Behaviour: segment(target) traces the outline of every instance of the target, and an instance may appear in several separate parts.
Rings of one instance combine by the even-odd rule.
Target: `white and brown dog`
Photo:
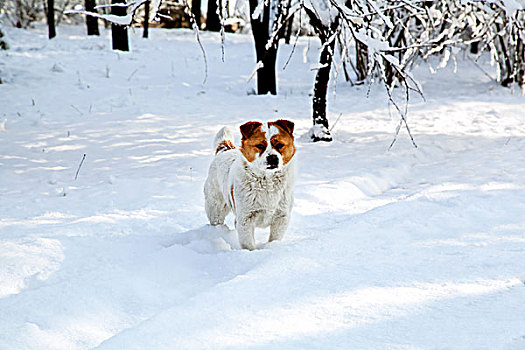
[[[295,148],[293,135],[294,123],[287,120],[279,120],[264,124],[253,121],[243,124],[240,128],[242,136],[240,149],[236,149],[233,143],[233,132],[225,126],[217,133],[214,143],[216,155],[210,166],[208,175],[204,188],[206,212],[211,225],[222,225],[228,213],[233,212],[236,218],[235,223],[241,248],[255,250],[254,227],[270,227],[269,241],[280,240],[284,235],[288,225],[293,204],[293,188],[295,175],[294,162]]]

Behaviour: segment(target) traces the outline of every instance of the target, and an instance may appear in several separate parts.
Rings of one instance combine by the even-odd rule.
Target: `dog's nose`
[[[277,155],[269,155],[267,158],[267,167],[268,169],[272,169],[277,168],[279,163],[279,159]]]

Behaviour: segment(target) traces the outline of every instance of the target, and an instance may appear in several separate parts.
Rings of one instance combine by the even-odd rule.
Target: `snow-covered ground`
[[[404,130],[391,151],[387,150],[399,119],[388,108],[382,86],[373,86],[367,99],[367,87],[352,88],[339,81],[336,97],[329,97],[329,117],[332,123],[342,114],[333,130],[335,142],[313,145],[300,138],[310,127],[311,90],[319,43],[302,37],[287,70],[279,70],[279,96],[253,96],[253,81],[246,82],[254,67],[253,48],[250,36],[228,35],[222,63],[219,36],[201,33],[208,60],[208,77],[204,86],[204,62],[191,31],[153,29],[149,40],[141,39],[139,30],[131,37],[131,53],[112,53],[107,30],[100,38],[86,38],[83,27],[59,27],[57,38],[48,42],[44,27],[27,31],[6,28],[12,49],[0,55],[0,122],[0,349],[525,349],[525,112],[523,96],[498,86],[464,57],[458,57],[458,72],[454,74],[452,65],[433,75],[424,63],[413,72],[425,89],[426,103],[414,95],[408,120],[419,148],[414,150]],[[237,126],[248,120],[273,120],[283,116],[296,122],[299,169],[292,223],[283,241],[265,245],[266,231],[259,232],[257,251],[240,250],[234,230],[208,227],[203,207],[202,187],[212,155],[211,140],[221,125]],[[292,47],[282,46],[280,62],[282,68]],[[485,62],[480,63],[490,73],[492,68]]]

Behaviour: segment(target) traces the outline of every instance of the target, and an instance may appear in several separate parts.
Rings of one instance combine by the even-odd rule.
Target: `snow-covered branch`
[[[118,25],[127,26],[131,25],[136,10],[141,6],[149,0],[136,0],[121,4],[102,5],[105,7],[127,7],[127,14],[124,16],[119,16],[111,14],[99,14],[99,13],[82,10],[72,10],[64,12],[66,14],[78,14],[90,16],[102,19]],[[151,2],[152,14],[151,18],[155,18],[157,14],[161,1],[162,0],[152,0]]]

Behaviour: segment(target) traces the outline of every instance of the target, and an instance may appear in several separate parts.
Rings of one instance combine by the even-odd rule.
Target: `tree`
[[[151,18],[156,17],[162,0],[132,0],[128,2],[124,0],[112,0],[111,9],[111,14],[100,14],[96,12],[81,10],[72,10],[63,12],[66,14],[80,14],[103,19],[110,23],[112,27],[112,46],[114,50],[129,51],[127,28],[133,21],[137,9],[147,2],[146,12],[152,10],[152,16],[146,13],[146,23]],[[187,0],[183,0],[185,8],[185,12],[190,14],[192,26],[196,34],[197,40],[202,51],[204,57],[206,73],[205,75],[207,78],[207,71],[206,56],[202,45],[199,38],[199,29],[196,24],[196,21]]]
[[[143,23],[143,38],[148,38],[149,36],[149,31],[150,11],[150,2],[149,0],[144,3],[145,9],[145,11]]]
[[[420,49],[420,55],[424,60],[432,55],[442,55],[442,61],[438,68],[446,65],[450,58],[454,59],[456,53],[469,48],[475,56],[474,63],[484,52],[488,51],[497,68],[496,79],[502,86],[509,87],[515,84],[525,89],[525,55],[524,51],[525,39],[525,4],[515,1],[496,0],[487,3],[474,1],[466,2],[460,2],[449,0],[440,2],[424,2],[429,16],[422,18],[423,30],[435,45]]]
[[[328,11],[323,11],[318,8],[305,6],[305,10],[314,29],[321,42],[321,51],[315,79],[312,106],[312,110],[313,126],[310,132],[310,136],[313,142],[322,141],[331,141],[332,139],[328,126],[328,122],[326,114],[326,109],[328,85],[335,47],[337,31],[340,24],[340,17],[338,13],[332,14]]]
[[[66,11],[65,14],[82,14],[89,17],[100,18],[108,21],[111,23],[112,33],[112,47],[114,50],[129,51],[129,47],[127,31],[127,27],[131,24],[134,15],[137,8],[148,0],[140,0],[132,1],[128,3],[124,0],[111,0],[111,14],[100,14],[97,12],[85,10],[76,10]],[[154,9],[156,14],[161,0],[155,0],[155,4]]]
[[[303,9],[307,15],[310,23],[321,42],[321,50],[314,85],[314,91],[312,103],[312,115],[313,125],[309,133],[312,141],[332,141],[326,112],[327,102],[328,85],[330,78],[331,66],[334,59],[335,48],[338,41],[343,52],[347,52],[352,40],[359,45],[359,66],[361,70],[360,78],[364,80],[370,73],[369,59],[375,63],[379,60],[384,61],[380,54],[367,57],[369,53],[368,46],[371,41],[363,40],[364,36],[360,36],[362,40],[356,40],[354,35],[363,25],[363,18],[369,17],[370,24],[376,24],[377,16],[370,14],[368,10],[368,1],[362,0],[348,1],[349,8],[335,0],[306,0],[283,6],[284,0],[280,2],[281,13],[274,16],[275,20],[270,37],[271,39],[265,38],[263,34],[269,28],[264,20],[267,3],[260,3],[257,13],[253,8],[256,2],[252,0],[251,4],[252,12],[252,26],[256,47],[265,46],[260,50],[264,54],[263,59],[267,56],[274,58],[273,53],[277,51],[279,35],[279,31],[285,27],[285,23],[297,11]],[[275,78],[274,68],[275,60],[268,65],[261,59],[258,51],[258,61],[260,66],[273,68],[272,72],[265,72],[260,67],[258,76],[264,79]],[[386,63],[373,66],[386,70],[385,66],[390,66],[388,59]],[[259,22],[253,21],[260,18]],[[348,57],[345,53],[342,57]],[[261,23],[267,25],[262,27]]]
[[[219,10],[222,6],[222,0],[208,0],[207,14],[206,23],[206,30],[210,31],[214,31],[218,32],[221,28],[221,21],[219,15]]]
[[[11,24],[12,25],[18,28],[28,28],[33,22],[41,20],[43,18],[43,14],[47,13],[47,9],[44,13],[43,8],[47,3],[46,1],[36,0],[14,0],[10,1],[0,1],[0,11]]]
[[[50,40],[56,36],[55,20],[55,17],[54,0],[48,0],[47,3],[47,14],[48,32],[48,36]]]
[[[487,30],[490,36],[485,38],[492,57],[497,63],[498,68],[497,75],[497,80],[505,87],[509,87],[516,84],[525,90],[525,6],[511,8],[505,7],[505,3],[497,2],[491,5],[494,10],[492,17],[492,27]],[[486,15],[490,15],[489,10]]]
[[[284,35],[287,23],[293,16],[294,11],[291,10],[291,0],[249,0],[250,13],[251,13],[250,19],[255,46],[257,65],[256,69],[257,73],[257,94],[262,95],[269,93],[273,95],[277,95],[277,83],[275,67],[279,43],[279,41]]]
[[[42,18],[41,13],[42,7],[39,0],[14,0],[14,11],[7,11],[7,17],[10,18],[17,28],[27,28],[32,22],[40,20]]]
[[[252,34],[254,39],[256,55],[256,59],[258,63],[257,78],[257,92],[259,95],[270,93],[274,95],[277,93],[276,86],[275,64],[278,46],[278,42],[272,43],[270,47],[265,47],[270,37],[270,11],[275,2],[271,0],[267,1],[261,0],[249,0],[251,18]]]
[[[407,20],[411,20],[414,15],[424,13],[419,9],[413,9],[413,4],[407,1],[395,1],[383,2],[368,0],[348,0],[344,4],[336,0],[317,1],[311,0],[304,2],[304,8],[316,33],[321,41],[321,54],[315,81],[312,114],[313,126],[309,133],[312,141],[332,141],[326,116],[326,102],[327,88],[330,77],[330,68],[335,56],[335,45],[339,43],[342,63],[350,59],[349,50],[352,46],[356,48],[355,63],[349,62],[355,71],[357,81],[364,81],[376,76],[384,85],[390,100],[398,112],[401,118],[400,125],[396,131],[396,137],[400,127],[404,124],[415,146],[406,120],[407,116],[407,107],[410,91],[415,91],[422,94],[419,85],[409,74],[410,60],[415,57],[407,40],[403,40],[402,34],[407,26]],[[404,108],[394,97],[393,89],[398,86],[402,87],[406,99]],[[411,15],[403,17],[407,12]],[[396,52],[399,56],[395,57]]]
[[[197,27],[198,27],[199,30],[201,27],[201,16],[202,18],[201,11],[201,0],[192,0],[191,3],[191,11],[195,19]]]
[[[97,17],[90,16],[86,16],[86,20],[87,34],[90,35],[100,35],[99,30]],[[97,12],[96,7],[96,0],[85,0],[85,7],[86,11],[91,12]]]
[[[129,51],[129,46],[127,30],[127,26],[122,24],[112,23],[111,27],[112,29],[112,46],[113,50]],[[124,6],[119,6],[119,4],[125,4],[125,0],[112,0],[111,14],[115,16],[124,17],[127,15],[127,8]]]
[[[133,0],[126,3],[125,0],[112,0],[111,5],[111,14],[101,14],[94,12],[83,10],[74,10],[66,11],[65,14],[80,14],[103,19],[111,23],[112,29],[112,46],[114,50],[129,51],[129,47],[127,31],[127,27],[130,26],[133,20],[136,10],[149,0]],[[155,17],[159,9],[161,0],[151,0],[153,17]]]

